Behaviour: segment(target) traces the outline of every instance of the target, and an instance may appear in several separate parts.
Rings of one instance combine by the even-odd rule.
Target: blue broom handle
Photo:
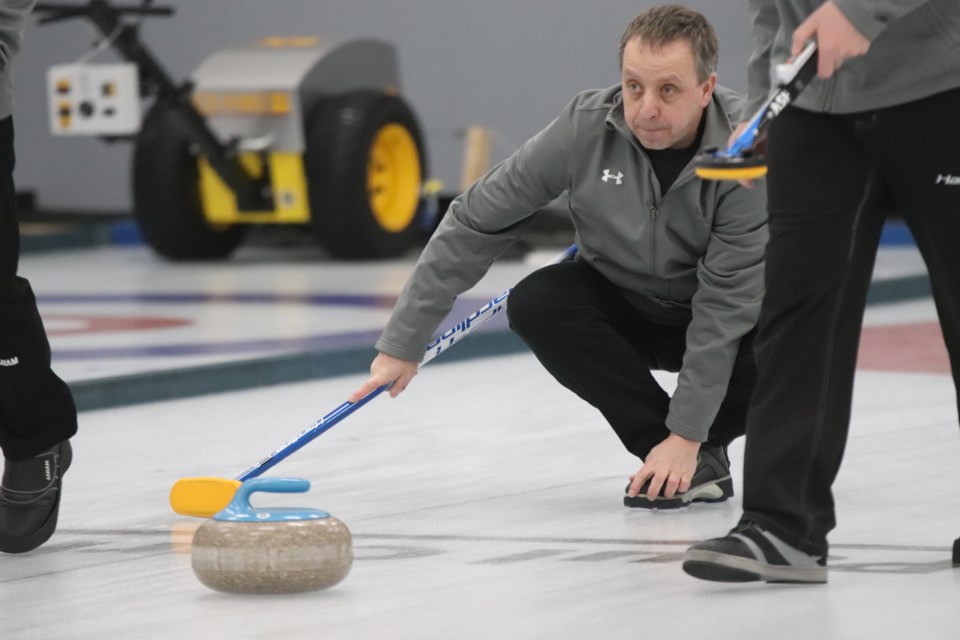
[[[345,402],[319,420],[311,427],[305,430],[236,478],[240,482],[259,476],[328,430],[391,387],[391,382],[377,388],[356,402]],[[457,342],[461,340],[505,308],[507,299],[511,290],[507,290],[454,326],[430,343],[420,364],[424,365]],[[556,264],[572,258],[576,255],[577,248],[575,244],[543,266]]]

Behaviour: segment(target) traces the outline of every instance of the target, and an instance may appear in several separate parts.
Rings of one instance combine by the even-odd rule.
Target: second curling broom
[[[767,170],[765,157],[755,152],[754,147],[772,120],[795,99],[814,77],[817,67],[816,43],[811,40],[798,55],[776,68],[777,89],[750,120],[746,128],[726,150],[709,149],[694,159],[696,175],[705,180],[752,180],[764,176]]]

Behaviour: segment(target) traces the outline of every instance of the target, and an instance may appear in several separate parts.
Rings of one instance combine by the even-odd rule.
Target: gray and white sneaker
[[[670,498],[660,495],[651,501],[646,495],[649,485],[649,481],[642,486],[637,496],[631,497],[625,493],[623,500],[625,506],[633,508],[656,509],[669,509],[683,507],[693,502],[723,502],[734,495],[733,485],[729,468],[729,460],[723,447],[702,445],[698,454],[697,466],[689,489],[685,492],[676,494]],[[629,489],[629,483],[625,491]]]
[[[754,523],[741,523],[726,536],[709,540],[693,545],[685,552],[682,567],[687,574],[703,580],[723,582],[740,582],[763,581],[770,583],[827,583],[827,558],[814,556],[793,547]]]

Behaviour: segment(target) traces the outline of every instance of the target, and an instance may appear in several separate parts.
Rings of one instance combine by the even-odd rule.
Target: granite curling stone
[[[228,506],[198,528],[194,535],[192,546],[192,567],[198,579],[209,588],[222,592],[244,594],[274,594],[308,592],[328,588],[342,581],[350,571],[353,558],[351,534],[343,522],[321,510],[280,508],[256,509],[249,504],[250,494],[256,491],[275,492],[306,492],[310,486],[308,481],[295,478],[258,478],[244,482]]]

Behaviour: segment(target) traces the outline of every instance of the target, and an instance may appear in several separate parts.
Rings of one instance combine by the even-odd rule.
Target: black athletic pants
[[[511,291],[507,308],[511,328],[523,339],[547,370],[563,385],[600,411],[627,449],[642,459],[671,433],[665,425],[670,399],[651,374],[651,370],[679,371],[684,353],[689,313],[682,319],[664,318],[665,314],[645,313],[629,302],[620,290],[584,261],[576,260],[542,268],[525,278]],[[756,371],[750,345],[752,336],[748,335],[742,342],[726,397],[710,430],[708,443],[725,446],[744,433],[749,397],[756,379]]]
[[[815,555],[827,553],[827,533],[836,525],[831,486],[839,470],[848,432],[855,365],[864,308],[881,231],[888,212],[897,211],[908,223],[930,272],[933,294],[949,353],[955,384],[960,380],[960,125],[960,88],[905,105],[854,115],[825,115],[789,108],[772,123],[768,138],[770,238],[766,261],[766,291],[755,346],[759,377],[748,419],[744,474],[744,520],[757,522],[793,545]]]
[[[77,427],[76,411],[69,388],[50,368],[50,349],[28,280],[17,277],[19,254],[19,224],[16,211],[13,172],[15,162],[12,118],[0,119],[0,448],[8,459],[22,459],[31,457],[74,435]]]

